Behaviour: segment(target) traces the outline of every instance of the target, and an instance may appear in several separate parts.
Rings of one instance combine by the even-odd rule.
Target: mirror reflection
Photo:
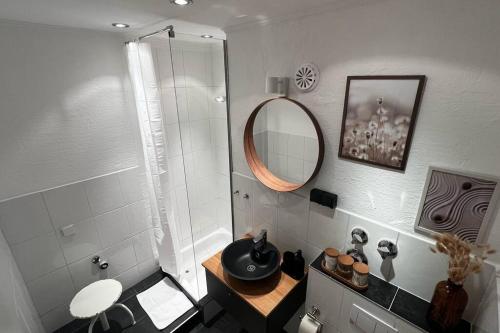
[[[302,184],[308,181],[312,175],[317,164],[319,153],[319,146],[317,134],[313,123],[307,114],[297,105],[285,99],[275,99],[265,104],[259,112],[256,117],[253,129],[253,139],[256,151],[260,159],[275,176],[286,181],[297,184]]]

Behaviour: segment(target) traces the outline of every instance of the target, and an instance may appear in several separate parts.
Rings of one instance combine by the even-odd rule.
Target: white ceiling
[[[304,13],[328,5],[352,3],[361,0],[194,0],[194,5],[182,7],[172,5],[169,0],[0,0],[0,19],[12,20],[104,30],[115,30],[109,25],[113,22],[122,22],[130,24],[133,29],[140,29],[167,19],[176,19],[223,28],[250,22],[266,20],[271,18],[284,17]]]

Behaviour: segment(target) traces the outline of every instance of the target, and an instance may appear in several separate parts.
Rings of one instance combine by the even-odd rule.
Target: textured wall
[[[296,98],[310,108],[321,124],[326,143],[325,161],[319,175],[311,185],[340,194],[339,206],[348,211],[391,225],[400,230],[412,231],[429,164],[439,166],[500,176],[499,115],[500,98],[498,87],[500,83],[500,44],[496,43],[500,30],[500,4],[496,1],[405,1],[386,0],[363,6],[328,12],[295,20],[236,28],[228,32],[233,161],[235,171],[247,175],[251,175],[244,158],[242,140],[245,122],[253,108],[266,97],[264,93],[266,76],[292,76],[298,64],[311,61],[319,66],[321,73],[320,83],[314,92],[299,95],[292,87],[291,97]],[[337,154],[339,142],[346,79],[347,75],[374,75],[379,74],[424,74],[428,77],[406,172],[395,172],[338,159]],[[496,222],[490,241],[500,248],[500,222]]]
[[[137,137],[133,123],[132,94],[128,93],[127,70],[123,45],[119,37],[115,34],[56,27],[6,22],[0,22],[0,37],[2,44],[0,51],[0,131],[0,201],[14,196],[37,191],[104,174],[137,165]]]

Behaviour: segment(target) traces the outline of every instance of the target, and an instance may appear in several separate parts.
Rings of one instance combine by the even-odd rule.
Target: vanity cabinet
[[[297,282],[285,273],[279,272],[266,280],[254,282],[247,282],[236,280],[224,273],[220,261],[221,252],[202,263],[206,270],[206,279],[208,296],[214,300],[229,313],[236,318],[243,328],[250,333],[280,333],[287,322],[304,302],[306,297],[307,276]]]
[[[368,332],[381,333],[418,333],[427,332],[438,333],[431,328],[426,318],[429,303],[373,275],[369,275],[369,288],[365,291],[357,291],[327,275],[321,269],[322,253],[310,266],[308,277],[308,286],[306,302],[306,311],[310,311],[313,306],[317,307],[320,312],[318,319],[324,324],[322,333],[364,333]],[[470,324],[463,320],[453,333],[470,333]]]

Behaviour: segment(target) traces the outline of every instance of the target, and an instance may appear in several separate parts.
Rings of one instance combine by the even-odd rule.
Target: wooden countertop
[[[271,313],[292,290],[299,284],[301,280],[296,280],[284,273],[280,271],[266,280],[253,282],[241,281],[233,278],[223,271],[221,263],[222,250],[202,263],[203,267],[236,293],[244,300],[261,314],[266,317]]]

